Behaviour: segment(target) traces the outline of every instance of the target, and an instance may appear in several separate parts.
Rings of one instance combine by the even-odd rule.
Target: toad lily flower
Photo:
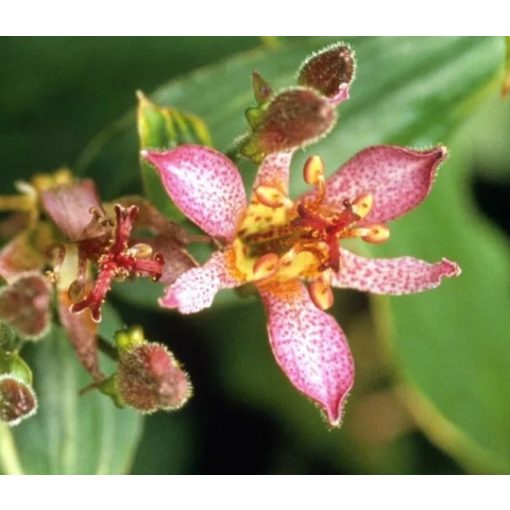
[[[247,203],[241,176],[231,161],[217,151],[204,147],[188,145],[167,152],[143,151],[141,155],[159,170],[165,188],[178,207],[193,221],[210,235],[224,242],[224,248],[214,253],[205,265],[186,271],[167,290],[160,303],[163,307],[176,308],[183,313],[193,313],[210,306],[216,293],[223,288],[232,288],[251,282],[257,286],[267,313],[270,344],[279,366],[298,390],[321,406],[331,426],[340,425],[345,400],[353,384],[354,365],[345,334],[332,316],[323,311],[333,303],[332,287],[349,288],[377,293],[398,295],[419,292],[437,287],[443,278],[457,276],[461,271],[456,264],[446,259],[434,264],[408,257],[384,259],[368,259],[345,250],[340,244],[344,239],[359,238],[372,244],[388,240],[389,231],[385,223],[406,213],[421,203],[429,193],[437,168],[446,157],[446,149],[442,147],[419,151],[393,146],[377,146],[362,150],[329,179],[324,180],[322,161],[314,156],[308,160],[304,169],[304,181],[316,188],[293,202],[288,196],[289,169],[292,152],[281,152],[267,156],[259,168],[255,181],[251,201]]]

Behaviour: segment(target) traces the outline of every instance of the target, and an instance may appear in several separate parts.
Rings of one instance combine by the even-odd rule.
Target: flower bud
[[[164,345],[146,341],[142,328],[134,327],[130,329],[117,332],[115,338],[119,359],[117,374],[99,384],[99,390],[113,398],[117,405],[128,405],[145,413],[151,413],[161,410],[173,410],[182,407],[192,394],[192,388],[187,373],[183,370],[171,352]]]
[[[119,365],[115,380],[117,390],[123,402],[145,413],[150,413],[160,410],[174,410],[182,407],[191,395],[191,387],[188,376],[180,367],[177,361],[164,345],[145,342],[120,352]]]
[[[14,376],[7,374],[0,374],[0,422],[6,423],[10,426],[18,425],[21,421],[34,415],[37,410],[37,398],[31,386],[20,379]]]
[[[313,88],[331,100],[335,105],[349,98],[348,97],[349,86],[353,79],[355,70],[355,62],[352,50],[347,46],[341,43],[337,43],[328,47],[313,55],[304,62],[298,74],[298,83],[304,86]]]
[[[258,108],[252,108],[247,111],[247,116],[253,132],[242,139],[240,150],[242,154],[258,164],[269,154],[305,147],[330,131],[336,120],[336,113],[334,107],[328,100],[312,89],[299,87],[286,90],[273,97],[268,104]]]

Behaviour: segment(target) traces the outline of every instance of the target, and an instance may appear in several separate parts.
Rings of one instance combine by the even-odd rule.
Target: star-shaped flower
[[[385,242],[389,236],[389,229],[385,224],[417,207],[429,193],[438,167],[447,155],[443,146],[421,151],[386,145],[370,147],[357,154],[328,179],[324,179],[322,161],[316,156],[309,158],[304,169],[304,179],[316,188],[293,202],[288,196],[289,168],[293,152],[281,152],[267,156],[260,165],[253,188],[252,198],[248,204],[240,174],[232,162],[218,151],[199,146],[186,145],[167,152],[143,151],[141,155],[158,169],[167,192],[178,207],[194,222],[210,235],[224,243],[224,247],[213,254],[207,263],[184,273],[169,287],[160,302],[161,306],[176,309],[185,314],[196,312],[210,306],[216,293],[223,288],[233,288],[250,282],[256,285],[267,312],[269,340],[277,363],[297,389],[320,405],[332,426],[340,425],[344,403],[354,381],[354,365],[345,334],[332,316],[325,312],[333,302],[333,287],[396,295],[419,292],[437,287],[443,278],[460,275],[459,265],[446,259],[433,264],[409,257],[370,259],[354,254],[341,246],[342,240],[355,237],[371,243]]]

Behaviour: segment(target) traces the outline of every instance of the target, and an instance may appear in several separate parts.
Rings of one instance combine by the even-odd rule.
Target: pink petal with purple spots
[[[163,152],[155,151],[143,151],[142,156],[157,168],[161,176],[164,187],[175,203],[183,212],[187,216],[211,236],[222,238],[229,241],[234,237],[239,223],[247,206],[245,191],[240,174],[232,162],[222,154],[213,149],[196,145],[184,145],[172,150]]]
[[[228,254],[225,252],[216,252],[203,266],[191,269],[183,274],[167,289],[164,297],[159,300],[159,303],[162,307],[178,309],[181,313],[186,314],[194,313],[206,308],[210,307],[217,292],[222,289],[233,288],[243,283],[234,277],[229,268]]]
[[[290,165],[294,151],[286,151],[271,154],[265,157],[258,169],[253,187],[256,188],[259,186],[267,186],[276,187],[282,191],[288,193]]]
[[[430,191],[439,165],[445,160],[447,152],[445,147],[439,145],[429,150],[419,151],[395,146],[383,145],[368,148],[358,153],[327,180],[327,191],[326,198],[329,203],[342,209],[342,204],[345,199],[353,200],[359,196],[370,192],[374,198],[374,206],[365,221],[374,223],[385,222],[401,216],[419,205],[426,197]]]
[[[333,277],[332,286],[340,288],[351,288],[372,293],[398,295],[422,292],[439,286],[443,278],[454,277],[460,275],[462,269],[455,263],[446,259],[436,263],[430,263],[411,257],[404,257],[383,259],[363,257],[342,249],[341,254],[340,272]]]
[[[102,209],[99,197],[94,182],[89,179],[80,181],[51,188],[42,192],[41,197],[42,204],[46,212],[63,233],[72,241],[77,241],[84,238],[86,229],[94,218],[90,211],[94,208],[100,210]]]
[[[354,364],[345,335],[332,316],[318,309],[312,302],[305,286],[296,279],[280,284],[269,284],[258,287],[268,315],[268,332],[273,353],[280,367],[295,387],[305,395],[319,404],[326,412],[329,423],[333,426],[340,426],[344,404],[354,381]]]

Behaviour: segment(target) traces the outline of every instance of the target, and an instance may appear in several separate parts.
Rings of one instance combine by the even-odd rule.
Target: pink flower
[[[269,338],[276,361],[294,386],[324,409],[331,427],[341,423],[343,407],[354,380],[354,365],[345,334],[332,316],[325,312],[333,302],[333,287],[396,295],[419,292],[437,287],[443,278],[460,275],[459,265],[446,259],[433,264],[409,257],[382,259],[368,259],[341,248],[342,239],[358,238],[371,243],[385,242],[390,235],[386,223],[406,213],[420,204],[429,193],[438,167],[446,156],[446,149],[440,146],[422,151],[386,145],[371,147],[360,152],[328,179],[324,180],[322,162],[317,156],[308,159],[304,169],[304,177],[315,189],[293,202],[288,196],[289,168],[293,152],[280,152],[266,157],[259,168],[250,202],[246,198],[241,176],[231,161],[217,151],[200,146],[186,145],[167,152],[143,151],[141,155],[159,170],[164,186],[174,202],[188,217],[210,235],[224,243],[224,248],[213,254],[207,263],[184,273],[168,288],[160,303],[162,307],[175,308],[186,314],[196,312],[210,306],[216,293],[222,288],[232,288],[251,282],[257,287],[267,312]]]

